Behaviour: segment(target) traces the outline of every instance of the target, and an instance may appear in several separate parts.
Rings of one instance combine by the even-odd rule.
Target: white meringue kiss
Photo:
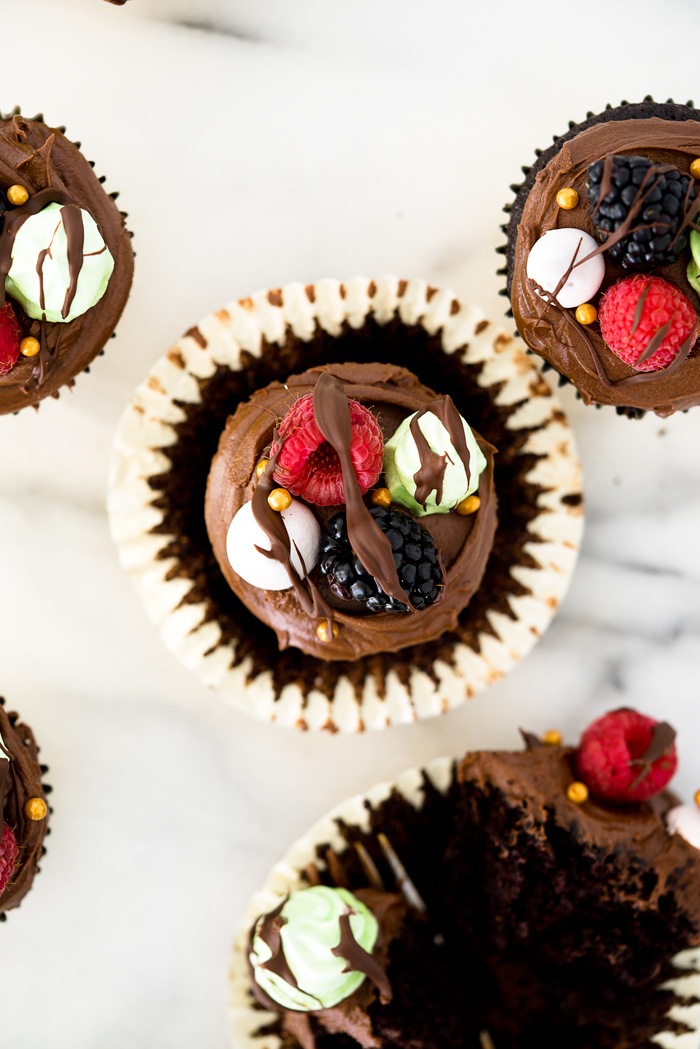
[[[552,295],[559,282],[566,272],[576,254],[576,262],[583,259],[598,247],[596,242],[587,232],[574,228],[563,228],[548,231],[536,242],[529,254],[527,262],[527,276]],[[576,265],[555,298],[561,307],[574,308],[590,300],[598,291],[605,275],[605,263],[601,253],[580,265]]]
[[[255,547],[271,550],[271,542],[253,517],[252,502],[248,502],[241,507],[229,526],[226,547],[228,560],[235,572],[251,585],[268,590],[284,590],[290,588],[292,584],[287,571],[283,565],[259,552]],[[308,573],[317,563],[320,538],[320,526],[311,510],[299,500],[293,498],[291,506],[280,512],[290,538],[291,554],[291,563],[303,577],[304,571],[295,547],[299,550]]]
[[[682,804],[669,810],[666,815],[666,824],[670,833],[677,833],[696,849],[700,850],[700,810],[696,804]]]

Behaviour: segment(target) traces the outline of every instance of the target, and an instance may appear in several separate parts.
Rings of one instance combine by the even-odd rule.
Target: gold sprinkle
[[[556,200],[559,207],[564,210],[572,210],[579,204],[579,194],[575,189],[568,187],[562,189],[557,193]]]
[[[695,802],[698,807],[700,807],[700,790],[699,790],[695,792],[694,798]]]
[[[29,336],[20,341],[20,351],[24,356],[31,357],[37,354],[40,350],[40,342],[36,338]]]
[[[590,325],[597,319],[598,313],[596,307],[589,303],[584,303],[577,307],[575,315],[577,322],[583,325]]]
[[[261,477],[269,461],[267,458],[262,458],[258,463],[256,467],[256,473],[258,478]]]
[[[338,637],[339,631],[338,625],[334,622],[332,626],[332,639],[329,635],[329,621],[325,619],[319,623],[316,631],[318,638],[322,641],[327,643]]]
[[[273,510],[280,511],[287,509],[292,504],[292,496],[288,491],[282,488],[276,488],[269,493],[268,498],[268,504]]]
[[[461,501],[456,507],[456,512],[461,515],[470,515],[476,512],[480,508],[481,502],[479,497],[475,495],[470,495]]]
[[[562,734],[557,730],[548,730],[542,737],[542,742],[547,746],[554,746],[552,747],[560,746],[562,742]]]
[[[700,179],[700,158],[696,158],[690,165],[690,173],[692,177],[696,179]]]
[[[27,800],[24,807],[24,811],[28,818],[34,821],[39,821],[45,818],[48,810],[46,803],[41,797],[34,797]]]
[[[373,504],[388,508],[391,504],[392,500],[391,491],[387,488],[378,488],[371,493],[371,500]]]
[[[567,789],[567,796],[569,800],[575,804],[582,804],[587,801],[589,794],[588,788],[585,783],[579,781],[575,781],[571,783]]]
[[[29,199],[29,194],[25,187],[16,184],[11,186],[10,186],[6,193],[9,202],[15,206],[23,205]]]

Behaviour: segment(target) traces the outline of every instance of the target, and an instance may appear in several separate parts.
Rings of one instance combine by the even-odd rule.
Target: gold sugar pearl
[[[387,488],[378,488],[371,493],[371,500],[373,504],[387,508],[391,505],[392,500],[391,491]]]
[[[19,348],[22,354],[27,357],[31,357],[40,352],[40,342],[35,338],[30,336],[21,340]]]
[[[267,500],[270,507],[276,511],[281,511],[286,509],[292,504],[292,496],[288,491],[282,488],[275,488],[268,496]]]
[[[338,637],[339,631],[338,625],[334,622],[332,626],[332,639],[329,635],[329,621],[325,619],[319,623],[316,631],[318,638],[323,642],[327,643]]]
[[[480,498],[475,495],[470,495],[457,504],[456,509],[457,513],[464,516],[473,514],[480,508],[481,502]]]
[[[23,205],[29,199],[29,194],[25,187],[16,184],[11,186],[10,186],[6,193],[9,202],[15,206]]]
[[[258,478],[261,477],[269,461],[267,458],[262,458],[258,463],[256,467],[256,473]]]
[[[568,187],[562,189],[557,193],[556,200],[559,207],[564,210],[572,210],[579,204],[579,194],[575,189]]]
[[[556,730],[548,730],[542,737],[542,743],[548,746],[559,747],[562,742],[562,736],[560,732]]]
[[[567,789],[567,796],[569,800],[575,804],[583,804],[588,800],[589,792],[585,783],[578,781],[573,781]]]
[[[700,807],[700,790],[699,790],[695,792],[694,798],[695,802],[698,807]]]
[[[589,325],[596,321],[598,314],[596,307],[589,303],[585,303],[578,306],[576,310],[575,317],[577,322],[583,325]]]
[[[45,818],[48,810],[46,803],[41,797],[34,797],[27,800],[24,807],[25,814],[30,820],[39,821]]]
[[[692,177],[696,179],[700,179],[700,158],[696,158],[690,165],[690,173]]]

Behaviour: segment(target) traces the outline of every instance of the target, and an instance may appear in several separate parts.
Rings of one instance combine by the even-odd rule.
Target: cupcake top
[[[421,384],[411,372],[395,365],[350,363],[321,366],[259,390],[230,417],[212,464],[206,495],[206,522],[215,555],[229,584],[249,608],[276,631],[281,649],[291,644],[322,659],[350,659],[430,640],[449,630],[480,584],[496,528],[496,501],[493,479],[493,448],[469,427],[449,399]]]
[[[629,413],[650,410],[663,417],[700,403],[700,354],[697,344],[699,304],[696,255],[700,247],[698,222],[700,160],[700,112],[685,106],[648,102],[611,109],[575,127],[539,157],[516,196],[508,229],[508,287],[517,328],[530,347],[576,385],[586,403],[613,404]]]
[[[2,837],[0,841],[0,918],[4,918],[4,912],[18,906],[30,888],[43,851],[43,841],[47,831],[48,811],[45,790],[41,782],[42,769],[38,756],[39,752],[31,728],[19,721],[16,713],[6,711],[0,698],[0,808],[2,815]]]
[[[47,127],[40,118],[30,120],[16,114],[0,121],[0,272],[4,288],[4,304],[0,310],[0,413],[13,412],[56,392],[91,362],[113,332],[128,296],[133,272],[133,255],[128,231],[111,195],[106,194],[87,160],[59,129]]]

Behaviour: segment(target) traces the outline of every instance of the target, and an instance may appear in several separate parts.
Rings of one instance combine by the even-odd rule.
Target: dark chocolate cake
[[[342,885],[355,892],[373,877],[366,850],[384,887],[396,886],[398,877],[380,837],[386,836],[425,906],[424,914],[412,909],[391,947],[386,972],[394,993],[388,1005],[375,999],[367,1010],[376,1045],[384,1049],[527,1049],[569,1046],[580,1049],[648,1049],[659,1032],[680,1034],[691,1029],[668,1013],[681,1000],[667,981],[679,976],[676,959],[686,949],[700,945],[700,851],[673,829],[667,815],[679,805],[666,786],[676,764],[672,729],[624,709],[605,716],[591,726],[577,748],[543,743],[528,733],[524,752],[472,752],[456,767],[444,793],[424,773],[420,803],[395,788],[383,804],[369,805],[369,832],[340,817],[338,826],[346,846],[317,841],[318,862],[302,871],[302,882]],[[357,1045],[352,1038],[328,1034],[321,1021],[309,1018],[316,1048]],[[280,1020],[261,1024],[248,1046],[265,1033],[276,1033],[290,1049],[300,1044]],[[622,740],[625,768],[613,768]],[[610,784],[623,778],[623,788],[615,793]]]

